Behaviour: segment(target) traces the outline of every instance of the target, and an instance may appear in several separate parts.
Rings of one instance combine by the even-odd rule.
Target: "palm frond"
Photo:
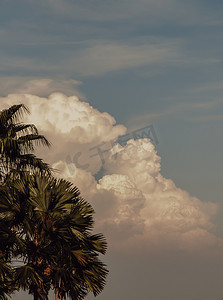
[[[0,124],[3,124],[17,121],[20,117],[22,117],[24,113],[29,113],[29,111],[27,107],[23,104],[18,104],[20,105],[14,105],[7,109],[1,111],[0,114]]]
[[[43,135],[33,134],[28,134],[26,135],[21,136],[17,139],[17,143],[21,146],[22,145],[24,150],[22,151],[34,151],[34,146],[36,146],[41,145],[50,147],[50,143],[49,142]]]
[[[16,134],[18,138],[21,135],[26,135],[31,134],[38,135],[38,130],[34,124],[30,124],[16,123],[18,124],[13,124],[14,128],[13,126],[13,130]]]
[[[15,282],[17,282],[19,286],[25,290],[29,289],[30,287],[30,285],[36,285],[38,286],[42,284],[43,280],[33,266],[29,265],[24,265],[26,266],[23,266],[15,268],[14,274],[14,278]]]

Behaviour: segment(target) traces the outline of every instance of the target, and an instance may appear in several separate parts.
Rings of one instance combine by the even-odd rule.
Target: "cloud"
[[[80,52],[71,60],[76,72],[82,75],[89,76],[101,75],[108,72],[125,69],[138,67],[146,65],[155,64],[167,61],[177,55],[176,45],[171,42],[156,42],[152,41],[147,44],[124,44],[113,42],[100,41],[96,41],[91,43],[91,45],[87,47]]]
[[[62,16],[70,17],[75,15],[77,19],[100,22],[105,21],[110,21],[114,20],[117,21],[124,20],[138,16],[147,13],[151,14],[151,16],[154,20],[154,14],[156,15],[164,12],[170,6],[172,6],[175,1],[171,0],[160,0],[156,1],[152,0],[139,0],[136,4],[133,0],[125,1],[127,0],[113,1],[102,1],[100,0],[92,2],[87,1],[79,2],[79,3],[67,1],[56,0],[49,0],[43,2],[48,3],[50,9],[55,13]]]
[[[15,94],[0,98],[0,109],[16,103],[25,103],[30,109],[31,115],[26,117],[25,121],[34,123],[53,143],[52,149],[48,151],[40,149],[39,154],[61,171],[60,175],[70,180],[79,187],[83,196],[91,202],[96,212],[96,230],[105,233],[110,247],[114,250],[125,253],[139,251],[146,253],[152,253],[173,251],[195,253],[218,253],[222,251],[223,240],[214,234],[215,228],[213,221],[216,215],[218,208],[217,204],[210,202],[204,202],[177,187],[171,179],[164,178],[161,173],[161,159],[157,154],[155,148],[149,139],[129,140],[125,146],[116,144],[109,148],[104,157],[104,164],[97,151],[93,157],[89,154],[90,149],[103,143],[108,143],[126,132],[126,128],[121,125],[116,125],[114,117],[105,112],[100,112],[75,96],[68,97],[60,93],[55,93],[46,98],[30,95]],[[102,166],[101,177],[97,182],[93,175],[99,171]]]
[[[10,94],[14,93],[21,94],[30,94],[40,96],[48,96],[53,93],[58,92],[66,93],[68,95],[76,95],[80,98],[85,99],[84,95],[77,89],[83,83],[76,80],[61,80],[46,78],[38,78],[16,77],[0,77],[0,85],[1,95],[7,96],[10,92]]]
[[[199,24],[208,25],[206,24],[214,25],[219,23],[221,19],[220,16],[215,15],[215,20],[213,15],[204,5],[195,3],[187,3],[177,0],[139,0],[136,2],[132,0],[104,1],[99,0],[92,2],[90,1],[74,2],[58,0],[49,0],[47,1],[41,1],[46,5],[47,2],[49,8],[56,14],[68,18],[74,17],[79,20],[84,20],[96,22],[109,22],[113,21],[117,22],[131,20],[133,23],[135,19],[139,20],[147,18],[147,23],[152,24],[165,24],[168,22],[177,22],[182,25],[191,25]]]
[[[215,100],[203,101],[197,102],[187,102],[176,104],[172,107],[168,107],[162,111],[146,113],[130,117],[127,121],[127,124],[132,127],[132,131],[136,126],[141,126],[147,121],[157,120],[161,118],[165,118],[171,116],[176,116],[188,121],[195,121],[195,122],[215,120],[222,119],[222,114],[217,113],[212,111],[213,109],[222,104],[222,99],[217,99]],[[193,116],[187,114],[193,112]],[[200,112],[204,115],[199,115]]]
[[[192,122],[205,122],[222,120],[223,118],[223,114],[220,114],[217,113],[213,114],[209,114],[201,116],[191,116],[185,117],[185,120]]]
[[[0,98],[1,108],[7,107],[16,103],[23,103],[29,107],[31,115],[26,115],[24,121],[34,123],[38,128],[52,143],[53,147],[48,151],[39,152],[40,155],[44,155],[45,159],[50,163],[54,163],[62,159],[65,161],[68,155],[73,162],[73,156],[79,153],[84,153],[79,160],[81,165],[88,158],[84,157],[94,155],[95,151],[92,151],[91,148],[101,143],[116,139],[119,135],[123,135],[127,129],[122,125],[115,125],[116,121],[112,116],[105,112],[100,112],[85,102],[80,100],[75,96],[68,97],[60,93],[54,93],[47,98],[26,94],[13,94]],[[101,167],[100,162],[97,157],[93,156],[90,161],[91,165],[89,170],[92,172],[97,172]]]
[[[21,50],[17,52],[2,52],[0,53],[4,60],[0,67],[0,71],[14,73],[25,74],[30,71],[37,76],[39,72],[46,74],[53,76],[66,72],[70,76],[74,73],[80,76],[97,76],[105,74],[109,72],[145,66],[160,65],[166,63],[175,63],[179,64],[180,56],[180,41],[176,39],[152,38],[147,40],[143,39],[127,38],[122,42],[119,40],[97,39],[75,40],[67,34],[66,39],[62,38],[59,43],[56,36],[56,41],[52,41],[44,37],[42,41],[41,38],[37,37],[37,45],[33,44],[31,36],[28,43],[22,42],[17,47]],[[22,49],[27,52],[27,47],[36,50],[30,52],[29,57],[24,57]],[[27,33],[28,37],[31,34]]]
[[[103,220],[103,225],[107,232],[114,233],[113,239],[118,238],[120,232],[120,239],[117,244],[118,248],[123,247],[126,251],[135,249],[139,250],[145,247],[146,251],[156,251],[160,249],[177,249],[181,251],[195,251],[207,247],[214,249],[222,245],[222,240],[217,238],[211,233],[214,228],[211,219],[215,216],[218,206],[212,203],[203,203],[198,199],[189,195],[187,192],[177,188],[172,180],[164,178],[161,174],[160,158],[156,153],[154,147],[148,139],[143,139],[135,141],[130,140],[125,147],[116,145],[113,149],[108,159],[105,164],[105,174],[99,182],[97,186],[98,190],[107,190],[113,194],[118,202],[116,209],[110,219]]]

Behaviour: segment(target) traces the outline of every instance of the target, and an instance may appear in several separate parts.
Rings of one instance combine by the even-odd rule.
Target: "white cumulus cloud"
[[[172,180],[164,178],[161,173],[161,159],[157,154],[154,146],[148,138],[136,140],[129,140],[125,146],[110,143],[126,132],[126,128],[121,125],[116,125],[115,119],[108,113],[99,111],[77,97],[57,93],[45,98],[27,94],[15,94],[0,98],[0,110],[13,104],[24,103],[29,107],[31,114],[27,116],[24,121],[34,123],[47,137],[53,144],[50,150],[39,150],[38,154],[48,161],[56,168],[61,171],[60,175],[70,180],[79,187],[83,196],[91,202],[96,212],[96,229],[105,233],[111,248],[120,251],[143,251],[152,252],[172,250],[191,252],[196,251],[217,251],[222,250],[223,240],[214,234],[215,227],[213,220],[217,212],[218,206],[211,202],[204,202],[176,186]],[[103,154],[103,160],[99,152],[102,142],[110,146]],[[103,165],[103,173],[97,182],[93,174],[98,172]]]

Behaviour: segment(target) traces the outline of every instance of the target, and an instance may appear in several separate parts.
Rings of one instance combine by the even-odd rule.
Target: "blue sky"
[[[129,132],[153,124],[159,140],[156,150],[161,159],[161,174],[175,182],[176,186],[205,202],[219,203],[219,209],[214,221],[217,235],[223,237],[222,175],[223,167],[222,159],[223,141],[222,137],[223,119],[223,23],[222,19],[223,9],[223,1],[147,0],[112,0],[108,1],[94,0],[41,0],[37,1],[31,0],[2,0],[0,14],[0,88],[2,97],[12,94],[28,93],[47,98],[52,92],[60,92],[69,96],[75,95],[102,112],[107,112],[115,118],[118,124],[123,124]],[[157,272],[151,288],[151,296],[153,300],[172,299],[219,300],[223,298],[218,275],[222,272],[221,263],[212,280],[204,277],[202,264],[197,267],[197,286],[210,280],[204,289],[191,286],[191,293],[186,293],[186,283],[180,282],[177,275],[180,271],[177,266],[182,265],[184,269],[190,259],[183,258],[176,263],[173,272],[173,282],[178,283],[181,288],[174,290],[171,284],[164,288],[165,296],[158,292],[159,274],[151,257],[147,259]],[[110,282],[106,291],[98,299],[136,299],[131,297],[132,291],[126,297],[121,285],[116,279],[124,276],[116,263],[124,254],[120,255],[117,260],[111,256],[107,257],[112,269]],[[136,288],[142,291],[137,299],[142,300],[150,298],[139,279],[136,283]],[[151,281],[152,275],[143,270],[143,263],[139,263],[138,272],[142,271]],[[123,285],[127,290],[129,275],[129,270]],[[134,259],[135,255],[125,259],[125,266]],[[119,296],[114,293],[111,285],[114,284]],[[206,265],[218,264],[210,259]],[[165,286],[164,275],[160,275],[161,282]],[[165,270],[158,265],[160,272],[165,275]],[[184,277],[190,278],[189,270]],[[172,255],[170,260],[174,264]]]
[[[186,165],[191,165],[181,176],[190,176],[194,163],[193,158],[201,167],[203,159],[201,154],[207,152],[205,162],[211,164],[206,175],[197,171],[198,180],[202,176],[204,186],[217,171],[219,179],[221,172],[217,160],[220,160],[222,112],[222,3],[218,1],[133,1],[23,1],[16,2],[3,0],[1,6],[1,29],[0,33],[1,43],[1,78],[2,96],[14,92],[30,79],[46,78],[65,81],[57,89],[72,94],[76,87],[70,80],[80,81],[78,88],[90,103],[102,111],[107,111],[113,115],[119,123],[123,123],[129,128],[143,126],[154,122],[160,135],[160,146],[157,150],[162,153],[163,167],[167,166],[167,175],[178,178],[180,170],[171,171],[179,165],[185,165],[180,157],[178,162],[170,161],[171,153],[180,152],[176,148],[178,144],[182,145],[182,151],[189,152],[193,143],[198,143]],[[190,188],[196,195],[204,197],[209,191],[200,192],[191,181]],[[179,184],[186,188],[186,182],[183,177]],[[208,137],[208,147],[204,146],[206,137]],[[217,200],[221,201],[221,194],[217,193]]]

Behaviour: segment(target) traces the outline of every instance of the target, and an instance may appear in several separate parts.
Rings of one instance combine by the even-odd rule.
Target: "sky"
[[[223,300],[223,205],[222,201],[223,99],[223,20],[223,1],[192,0],[103,0],[18,0],[1,0],[0,23],[0,110],[22,102],[28,106],[31,115],[24,116],[23,122],[34,123],[52,144],[50,149],[39,148],[37,154],[59,171],[56,176],[64,177],[77,185],[85,199],[89,201],[95,210],[95,232],[103,232],[108,242],[108,252],[101,259],[107,263],[109,271],[106,288],[96,299],[103,300],[148,300]],[[20,292],[11,298],[17,300],[33,299],[26,293]],[[90,293],[86,300],[94,300]]]

